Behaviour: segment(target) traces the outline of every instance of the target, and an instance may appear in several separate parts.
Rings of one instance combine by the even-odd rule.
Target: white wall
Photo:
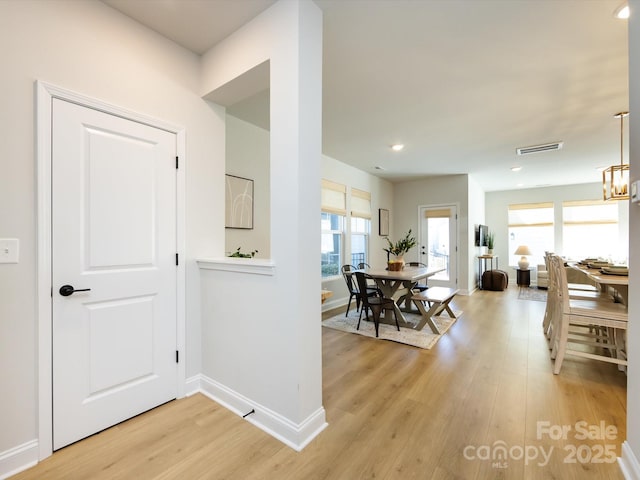
[[[0,181],[0,236],[20,239],[20,264],[0,266],[0,383],[4,393],[0,398],[0,454],[37,438],[37,343],[35,309],[36,222],[35,218],[34,83],[37,79],[187,128],[187,155],[185,160],[188,210],[186,217],[187,251],[187,373],[191,375],[200,371],[199,313],[199,272],[192,258],[223,249],[224,234],[215,235],[213,225],[224,225],[222,204],[212,194],[213,171],[224,169],[223,162],[214,158],[213,152],[224,143],[222,110],[206,104],[199,96],[200,65],[198,57],[97,1],[28,1],[11,0],[0,2],[0,60],[3,66],[0,81],[1,102],[0,125],[2,150]]]
[[[370,257],[368,263],[374,268],[386,268],[386,253],[382,250],[387,244],[384,237],[379,236],[378,210],[381,208],[393,211],[393,185],[388,181],[372,175],[327,156],[323,154],[321,173],[322,178],[346,185],[348,194],[347,201],[349,201],[351,188],[356,188],[371,193],[371,232],[369,245]],[[323,306],[323,310],[329,310],[346,304],[349,298],[348,290],[342,276],[328,278],[322,282],[322,288],[333,291],[333,296],[328,299]],[[347,234],[344,239],[345,243],[345,258],[350,258],[349,239]],[[350,212],[350,206],[348,202],[346,211]]]
[[[419,218],[418,205],[458,204],[458,287],[464,293],[470,292],[474,286],[469,283],[469,249],[465,248],[469,243],[469,213],[468,208],[469,198],[468,175],[450,175],[430,178],[394,184],[394,198],[393,202],[395,207],[391,213],[392,223],[391,236],[392,240],[396,240],[410,228],[416,234],[419,230]],[[404,259],[410,261],[418,261],[417,249],[413,249]]]
[[[275,263],[275,274],[270,276],[215,270],[203,271],[202,362],[203,384],[212,396],[225,397],[230,405],[240,411],[256,410],[249,420],[279,435],[296,448],[300,448],[325,425],[322,403],[320,303],[320,224],[318,217],[320,201],[322,24],[321,10],[310,0],[278,2],[215,47],[203,57],[202,96],[208,96],[247,70],[270,60],[270,243],[271,261]],[[223,170],[210,187],[223,190]],[[221,245],[215,255],[223,256]]]
[[[225,229],[226,238],[225,243],[225,252],[234,252],[240,246],[243,253],[248,253],[254,250],[259,250],[255,258],[270,258],[270,191],[269,132],[259,127],[230,115],[226,115],[226,168],[225,173],[254,180],[254,224],[253,229],[237,229],[229,228]]]
[[[510,253],[508,250],[508,204],[547,202],[554,202],[554,235],[556,242],[554,246],[554,251],[559,254],[564,254],[562,240],[562,202],[574,200],[602,200],[602,183],[590,183],[588,184],[570,185],[559,187],[550,187],[514,190],[495,192],[486,192],[486,223],[491,231],[496,234],[495,253],[499,256],[500,268],[508,273],[511,279],[515,279],[515,268],[509,268],[508,262]],[[624,202],[618,202],[619,212],[620,238],[628,238],[627,224],[628,205]],[[532,267],[544,262],[542,258],[529,257]],[[599,178],[598,172],[594,172],[594,177]]]
[[[469,176],[468,181],[469,192],[468,211],[468,223],[467,227],[469,232],[466,247],[469,253],[467,261],[467,279],[470,291],[473,291],[477,286],[479,271],[479,265],[476,257],[484,253],[484,247],[479,247],[475,246],[475,230],[479,224],[486,224],[485,215],[485,193],[472,176]]]
[[[640,317],[640,296],[629,294],[629,323],[627,335],[628,349],[630,353],[629,360],[627,384],[627,439],[622,452],[623,465],[627,468],[627,478],[640,478],[640,401],[640,354],[640,325],[637,321]],[[640,25],[640,0],[630,0],[630,4],[632,15],[629,21],[629,65],[630,77],[629,81],[630,91],[629,119],[630,133],[630,181],[640,181],[640,88]],[[637,243],[630,242],[630,264],[629,293],[640,290],[640,250],[636,247]],[[640,205],[633,204],[629,209],[629,238],[640,238]]]

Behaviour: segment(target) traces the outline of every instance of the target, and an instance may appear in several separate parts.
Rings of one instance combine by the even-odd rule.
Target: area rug
[[[525,300],[532,300],[537,301],[546,302],[547,298],[547,291],[535,288],[528,287],[530,288],[519,288],[518,299]]]
[[[424,349],[429,349],[433,347],[442,336],[433,333],[428,324],[420,331],[401,327],[399,333],[394,325],[389,325],[381,323],[379,326],[379,335],[378,339],[391,341],[413,346]],[[328,328],[375,338],[375,327],[373,321],[367,321],[363,318],[360,325],[360,329],[356,330],[359,314],[359,312],[351,311],[347,318],[343,313],[323,321],[322,325]],[[434,317],[436,323],[441,332],[445,333],[455,322],[462,315],[462,311],[454,311],[456,318],[451,318],[445,313],[440,316]],[[421,318],[419,314],[403,313],[408,323],[417,324]]]

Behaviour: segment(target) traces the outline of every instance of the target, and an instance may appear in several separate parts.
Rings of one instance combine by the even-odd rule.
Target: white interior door
[[[57,449],[177,397],[176,341],[176,136],[172,133],[62,100],[54,99],[52,138],[52,229],[53,447]]]
[[[445,268],[444,270],[429,278],[428,284],[453,288],[457,287],[457,209],[456,205],[421,206],[419,211],[420,219],[419,261],[430,266]]]

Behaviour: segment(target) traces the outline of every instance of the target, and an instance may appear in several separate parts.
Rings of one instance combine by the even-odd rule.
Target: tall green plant
[[[486,243],[488,248],[488,249],[493,250],[494,246],[495,234],[491,232],[487,235]]]

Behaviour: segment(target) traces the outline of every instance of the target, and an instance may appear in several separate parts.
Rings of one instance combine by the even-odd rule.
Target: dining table
[[[406,266],[401,270],[396,271],[380,269],[363,269],[376,283],[376,285],[385,297],[394,299],[394,310],[400,325],[409,328],[413,328],[413,323],[407,321],[404,312],[410,312],[421,313],[416,309],[412,308],[413,303],[411,300],[412,290],[421,280],[425,280],[434,275],[444,270],[444,267],[414,267]],[[380,318],[380,322],[395,324],[394,318],[389,318],[386,314]]]
[[[628,291],[629,279],[628,272],[624,275],[612,273],[602,268],[591,268],[588,264],[576,263],[567,263],[570,267],[582,272],[604,292],[610,292],[611,288],[613,291],[613,297],[615,301],[623,304],[628,310]],[[624,344],[621,350],[616,348],[616,354],[620,358],[627,358],[626,345],[626,332],[623,340]],[[626,371],[626,366],[618,365],[618,369],[622,371]]]
[[[569,266],[584,273],[590,280],[594,282],[600,287],[602,291],[608,291],[611,287],[615,292],[614,298],[628,307],[628,294],[629,276],[612,273],[606,273],[602,268],[591,268],[587,265],[583,265],[579,263],[569,263]]]

